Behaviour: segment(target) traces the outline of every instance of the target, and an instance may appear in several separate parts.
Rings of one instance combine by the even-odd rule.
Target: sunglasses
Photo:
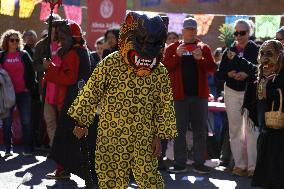
[[[17,44],[20,40],[17,38],[18,39],[11,38],[8,40],[13,43],[13,42],[17,42]]]
[[[237,35],[244,36],[245,36],[247,32],[248,31],[240,31],[238,32],[237,30],[235,33],[234,31],[234,36],[239,36]]]

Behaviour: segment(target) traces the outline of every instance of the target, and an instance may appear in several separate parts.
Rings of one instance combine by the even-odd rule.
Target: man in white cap
[[[208,73],[214,73],[217,67],[213,59],[209,46],[201,41],[197,38],[197,23],[195,19],[190,17],[185,19],[183,23],[183,28],[182,32],[184,40],[173,43],[166,48],[165,55],[163,63],[166,67],[170,75],[173,92],[176,115],[178,135],[174,141],[174,156],[175,162],[174,166],[169,168],[169,172],[174,173],[181,173],[187,171],[186,164],[187,157],[186,136],[186,132],[190,123],[193,134],[193,146],[194,160],[193,171],[202,174],[207,174],[210,172],[209,168],[204,165],[206,150],[207,124],[208,114],[208,103],[209,89],[207,79]]]

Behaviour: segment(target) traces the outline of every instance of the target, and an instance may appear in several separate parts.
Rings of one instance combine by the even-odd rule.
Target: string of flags
[[[50,13],[50,7],[49,3],[47,3],[41,0],[0,0],[0,13],[1,15],[14,16],[15,14],[15,8],[17,4],[19,7],[19,18],[27,18],[31,17],[32,14],[36,5],[40,3],[41,8],[40,15],[39,19],[42,21],[46,19]],[[67,19],[71,19],[75,21],[79,24],[81,24],[82,20],[82,9],[80,5],[80,0],[63,0],[63,8]],[[54,13],[58,13],[58,7],[56,6],[54,10]]]
[[[213,21],[215,16],[221,16],[225,17],[224,23],[229,24],[233,23],[238,19],[251,19],[253,16],[255,19],[255,36],[258,38],[274,37],[276,32],[280,26],[281,20],[282,15],[232,15],[210,14],[196,14],[192,16],[198,21],[198,35],[206,35]],[[39,19],[43,21],[47,18],[50,12],[50,8],[49,4],[40,0],[0,0],[0,14],[10,16],[14,16],[16,4],[18,4],[19,10],[19,18],[29,18],[32,14],[36,5],[40,3],[41,5],[40,17]],[[82,21],[82,9],[81,5],[80,0],[63,0],[63,8],[67,19],[71,19],[75,21],[80,25]],[[169,18],[169,31],[173,31],[181,34],[182,28],[182,23],[184,19],[189,14],[179,13],[168,13],[166,14]],[[140,0],[141,6],[158,6],[162,0]],[[172,3],[177,3],[182,4],[186,2],[185,0],[163,0]],[[198,2],[218,2],[218,0],[198,0]],[[152,12],[147,12],[143,11],[143,13],[152,14],[159,14]],[[55,7],[54,13],[58,13],[58,7]],[[130,0],[126,2],[131,2]]]

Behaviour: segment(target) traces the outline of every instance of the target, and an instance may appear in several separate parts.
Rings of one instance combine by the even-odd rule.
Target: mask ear
[[[129,26],[131,26],[134,22],[134,16],[131,12],[129,13],[128,13],[125,19],[125,23]]]

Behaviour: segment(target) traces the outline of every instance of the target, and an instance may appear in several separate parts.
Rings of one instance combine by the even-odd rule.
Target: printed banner
[[[277,30],[279,29],[281,20],[281,16],[279,15],[257,15],[255,19],[255,36],[258,38],[274,38]]]
[[[87,14],[87,41],[90,47],[93,47],[95,42],[99,37],[103,36],[107,29],[113,27],[119,27],[125,16],[126,12],[126,1],[110,0],[88,0],[87,3],[87,7],[93,7],[88,9]]]
[[[148,7],[155,6],[159,6],[160,4],[160,0],[140,0],[140,5],[143,6]]]
[[[211,25],[214,18],[214,15],[208,14],[198,14],[194,15],[195,20],[196,19],[198,27],[197,30],[197,35],[206,35],[208,32],[209,28]]]
[[[64,10],[66,18],[74,21],[80,25],[81,25],[82,19],[82,8],[80,6],[68,5],[64,5]]]
[[[64,5],[71,5],[80,6],[80,0],[63,0],[62,3]]]
[[[169,20],[168,31],[171,32],[175,32],[179,34],[183,33],[182,32],[183,26],[183,20],[184,20],[186,16],[185,14],[171,13],[167,13],[168,18],[169,16]]]
[[[40,19],[41,21],[45,21],[49,15],[50,13],[50,7],[49,3],[42,2],[41,5]],[[54,8],[53,12],[56,14],[58,13],[58,8],[57,4]]]
[[[31,15],[33,11],[36,4],[36,1],[34,0],[19,0],[19,17],[22,18],[29,18]]]
[[[8,16],[12,16],[14,15],[15,7],[15,1],[13,0],[0,0],[1,5],[0,6],[1,6],[0,10],[0,14],[6,15]]]
[[[245,16],[244,14],[244,16],[236,15],[229,15],[231,16],[226,16],[225,19],[225,24],[234,24],[236,20],[241,19],[243,19],[248,20],[249,18],[249,16]]]

